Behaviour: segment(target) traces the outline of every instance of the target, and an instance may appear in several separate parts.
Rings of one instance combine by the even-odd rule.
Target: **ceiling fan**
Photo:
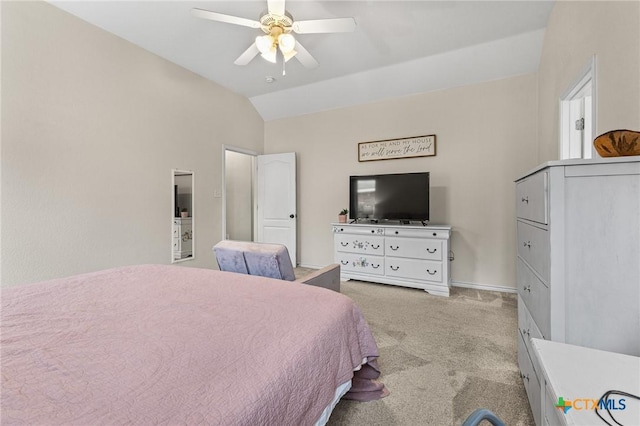
[[[273,63],[277,63],[277,54],[279,50],[285,62],[295,56],[306,68],[313,68],[318,66],[318,62],[312,56],[291,33],[301,34],[322,33],[353,32],[356,26],[355,20],[351,18],[339,18],[312,20],[294,21],[293,17],[285,10],[285,0],[267,0],[267,10],[258,21],[219,13],[197,8],[192,9],[192,14],[197,17],[210,20],[249,27],[262,30],[266,35],[257,36],[254,43],[233,62],[237,65],[247,65],[253,58],[259,54],[266,60]]]

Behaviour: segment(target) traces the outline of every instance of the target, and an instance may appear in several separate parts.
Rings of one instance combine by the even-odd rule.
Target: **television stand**
[[[334,238],[334,259],[341,267],[341,279],[346,280],[353,279],[422,289],[433,295],[449,296],[450,282],[450,263],[449,258],[451,226],[441,226],[390,224],[348,224],[332,223]]]

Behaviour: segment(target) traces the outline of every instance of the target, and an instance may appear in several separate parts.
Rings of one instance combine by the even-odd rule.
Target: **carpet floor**
[[[343,400],[338,403],[327,425],[461,425],[468,415],[478,408],[489,408],[509,426],[530,425],[534,423],[517,364],[517,299],[515,294],[476,290],[454,287],[449,298],[431,295],[421,290],[354,281],[341,283],[341,292],[354,300],[361,309],[371,328],[380,351],[379,365],[382,372],[380,379],[390,389],[390,395],[383,399],[366,403]]]

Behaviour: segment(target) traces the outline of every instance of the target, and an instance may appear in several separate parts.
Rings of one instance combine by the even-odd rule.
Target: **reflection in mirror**
[[[193,217],[194,205],[193,201],[194,187],[194,175],[192,171],[172,169],[172,176],[172,263],[174,263],[194,258],[194,228]]]
[[[228,239],[240,241],[253,241],[254,233],[254,196],[253,187],[254,183],[255,155],[247,153],[225,149],[224,166],[224,180],[225,190],[224,194],[225,216],[223,234]]]

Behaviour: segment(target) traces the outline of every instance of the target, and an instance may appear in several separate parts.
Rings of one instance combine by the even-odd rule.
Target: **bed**
[[[357,306],[346,296],[325,289],[267,278],[202,269],[162,265],[138,265],[79,275],[63,279],[3,289],[0,336],[2,371],[1,424],[142,424],[307,425],[323,424],[340,396],[365,401],[386,396],[386,387],[375,380],[380,375],[376,363],[378,352],[373,336]]]

